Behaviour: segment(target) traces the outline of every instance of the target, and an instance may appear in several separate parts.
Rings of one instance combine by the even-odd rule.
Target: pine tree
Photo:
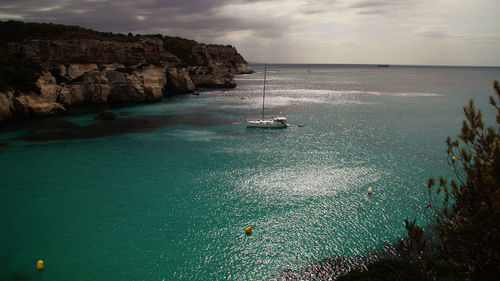
[[[428,180],[429,202],[428,207],[436,211],[437,217],[436,229],[440,242],[438,252],[444,260],[461,269],[462,273],[469,279],[476,280],[495,280],[500,277],[500,139],[499,135],[500,111],[497,101],[500,97],[500,87],[498,81],[494,81],[494,89],[496,93],[496,98],[490,96],[490,104],[496,108],[496,128],[484,125],[481,110],[476,110],[472,100],[463,109],[466,118],[463,122],[461,132],[456,139],[446,138],[448,160],[455,173],[455,179],[447,180],[440,176],[437,185],[433,176]]]

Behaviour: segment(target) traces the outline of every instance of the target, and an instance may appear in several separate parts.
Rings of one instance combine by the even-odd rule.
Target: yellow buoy
[[[369,195],[373,193],[373,189],[370,187],[369,186],[368,193]]]
[[[36,265],[38,270],[40,271],[42,270],[44,266],[44,262],[42,260],[38,260]]]
[[[452,162],[455,162],[456,160],[456,156],[453,156],[452,158]]]
[[[246,234],[250,234],[252,231],[253,226],[250,226],[246,228],[245,231]]]

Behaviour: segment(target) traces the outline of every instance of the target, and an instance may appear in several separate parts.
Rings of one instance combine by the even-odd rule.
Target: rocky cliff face
[[[43,66],[48,66],[58,64],[91,63],[99,65],[114,64],[120,64],[130,66],[152,62],[158,65],[169,64],[173,65],[180,62],[178,58],[164,50],[162,40],[154,37],[135,36],[133,42],[126,42],[106,41],[91,39],[72,39],[46,40],[40,39],[26,40],[19,42],[7,42],[7,48],[10,53],[20,54],[37,62]]]
[[[192,56],[197,65],[189,68],[189,72],[190,76],[196,85],[202,87],[224,87],[228,88],[237,86],[233,78],[235,74],[251,73],[252,70],[243,58],[234,47],[230,46],[202,45],[199,45],[192,48]]]
[[[124,42],[109,40],[83,39],[27,39],[4,43],[3,50],[11,54],[32,60],[40,65],[42,70],[36,83],[41,93],[25,93],[14,90],[0,92],[0,121],[15,117],[41,117],[64,112],[68,106],[79,104],[134,102],[152,102],[160,100],[164,95],[192,92],[197,87],[235,87],[234,75],[253,72],[234,47],[198,44],[191,47],[191,54],[196,64],[191,63],[187,64],[165,49],[164,42],[158,37],[136,35]]]

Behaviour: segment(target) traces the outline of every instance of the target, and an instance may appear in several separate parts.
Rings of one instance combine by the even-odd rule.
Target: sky
[[[48,22],[75,25],[107,32],[173,35],[193,39],[201,43],[229,44],[235,46],[248,62],[289,63],[405,64],[420,65],[453,65],[500,66],[500,0],[232,0],[0,0],[0,20],[18,20],[28,22]]]

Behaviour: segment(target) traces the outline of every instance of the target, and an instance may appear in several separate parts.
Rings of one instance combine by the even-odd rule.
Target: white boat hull
[[[285,118],[281,119],[280,119],[274,118],[276,119],[264,120],[247,120],[246,123],[246,127],[249,128],[284,128],[288,127],[288,125]]]

